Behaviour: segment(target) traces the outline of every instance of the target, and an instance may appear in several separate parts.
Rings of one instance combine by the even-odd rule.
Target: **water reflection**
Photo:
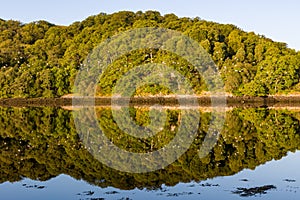
[[[215,146],[205,157],[199,158],[199,150],[206,134],[211,117],[209,110],[199,110],[201,118],[199,122],[198,131],[189,149],[172,164],[162,169],[146,173],[127,173],[118,171],[104,165],[92,155],[90,149],[94,146],[84,146],[86,137],[77,133],[72,116],[72,111],[59,108],[41,107],[43,108],[0,108],[0,146],[1,152],[0,157],[1,163],[0,182],[16,182],[26,178],[42,181],[48,180],[61,174],[66,174],[76,179],[82,179],[90,184],[102,187],[110,186],[125,190],[137,188],[158,189],[163,185],[172,186],[181,182],[188,183],[193,181],[197,182],[215,177],[233,175],[245,169],[253,169],[273,159],[278,160],[284,157],[289,153],[300,149],[300,139],[299,135],[300,121],[300,112],[286,110],[262,108],[251,108],[247,109],[237,108],[227,111],[224,127]],[[96,112],[99,124],[105,131],[107,138],[119,147],[131,152],[145,152],[157,150],[172,140],[175,136],[181,111],[174,109],[167,109],[167,119],[163,130],[153,137],[140,139],[127,134],[122,130],[118,128],[117,124],[112,117],[112,110],[108,108],[97,108]],[[150,117],[148,110],[144,108],[130,108],[130,113],[133,119],[140,125],[148,125]],[[92,143],[97,141],[91,134],[88,140]]]

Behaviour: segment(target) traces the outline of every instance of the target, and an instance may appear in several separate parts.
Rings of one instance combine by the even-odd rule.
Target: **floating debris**
[[[282,181],[289,182],[296,182],[296,180],[290,179],[285,179]]]
[[[195,187],[195,184],[191,184],[193,185],[188,185],[188,187]]]
[[[213,184],[207,183],[206,184],[202,184],[199,186],[206,187],[218,187],[221,185],[217,184]]]
[[[46,186],[40,185],[32,185],[26,184],[22,184],[23,187],[28,188],[42,189],[46,188]]]
[[[275,189],[276,189],[276,186],[272,185],[265,185],[265,186],[249,188],[237,188],[237,190],[231,192],[234,194],[237,194],[241,196],[241,197],[245,197],[256,196],[258,194],[266,194],[268,190]]]
[[[77,195],[86,196],[90,196],[94,194],[94,191],[85,191],[81,193],[77,193]]]
[[[195,193],[191,192],[182,192],[180,193],[169,193],[168,192],[167,197],[174,197],[186,195],[191,195]]]
[[[84,191],[83,194],[89,196],[93,195],[94,193],[94,191]]]
[[[131,198],[127,197],[123,197],[120,199],[117,200],[133,200]]]
[[[116,194],[120,192],[115,191],[107,191],[109,192],[105,192],[105,194]]]

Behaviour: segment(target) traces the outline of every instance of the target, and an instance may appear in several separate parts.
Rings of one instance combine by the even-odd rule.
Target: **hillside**
[[[300,53],[288,48],[285,43],[276,42],[252,32],[247,33],[233,25],[213,23],[197,18],[180,18],[173,14],[162,15],[156,11],[134,12],[124,11],[112,14],[101,14],[92,16],[81,22],[76,22],[68,26],[58,26],[45,21],[39,21],[26,24],[11,20],[6,21],[0,19],[0,98],[29,97],[58,97],[71,93],[76,75],[88,54],[99,44],[106,39],[123,31],[144,27],[161,27],[179,31],[197,41],[209,53],[219,69],[225,84],[226,91],[234,95],[262,96],[300,91],[299,81]],[[166,63],[176,69],[180,68],[179,72],[192,79],[197,94],[201,94],[206,88],[200,76],[195,76],[193,69],[183,60],[177,59],[176,65],[169,61],[176,59],[171,55],[162,53],[158,51],[151,52],[143,50],[119,58],[112,66],[112,70],[117,69],[124,73],[134,66],[150,62]],[[122,74],[118,73],[114,76],[106,76],[99,84],[98,95],[109,95],[116,81]],[[168,89],[158,86],[149,86],[136,91],[140,94],[169,94]],[[108,74],[115,74],[113,70]],[[195,85],[200,82],[200,87]]]

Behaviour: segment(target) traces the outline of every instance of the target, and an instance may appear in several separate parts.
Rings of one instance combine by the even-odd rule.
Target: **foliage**
[[[179,31],[197,41],[210,55],[219,68],[225,84],[226,91],[235,95],[245,95],[262,96],[290,91],[299,81],[299,58],[300,54],[289,48],[283,43],[276,42],[252,32],[247,33],[232,25],[225,25],[206,21],[199,18],[180,18],[173,14],[160,15],[157,11],[135,12],[122,11],[117,13],[111,14],[100,13],[99,15],[89,17],[81,22],[76,22],[68,26],[57,26],[44,21],[39,21],[26,24],[11,20],[0,20],[0,98],[17,97],[58,97],[72,92],[72,88],[77,71],[81,68],[87,56],[98,44],[114,35],[127,30],[144,27],[161,27]],[[206,88],[201,78],[187,62],[168,53],[154,50],[141,50],[128,55],[124,55],[112,64],[111,71],[106,74],[105,80],[99,84],[99,95],[110,95],[110,92],[116,81],[121,75],[133,67],[151,62],[164,63],[176,69],[190,80],[195,90],[199,94]],[[169,94],[167,90],[154,86],[149,86],[138,91],[140,95],[151,94]]]

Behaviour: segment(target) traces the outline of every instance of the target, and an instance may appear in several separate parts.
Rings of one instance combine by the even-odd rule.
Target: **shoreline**
[[[36,107],[45,106],[54,107],[77,106],[104,106],[106,107],[111,106],[112,97],[97,97],[93,98],[73,97],[62,97],[58,98],[10,98],[0,99],[0,107]],[[227,107],[270,107],[293,106],[300,107],[300,96],[281,96],[276,96],[257,97],[241,96],[226,96],[226,104],[224,102],[224,97],[214,97],[214,106],[222,106],[226,105]],[[127,106],[129,101],[129,106],[151,106],[155,104],[170,106],[179,106],[178,99],[174,96],[148,96],[146,97],[118,98],[114,105],[123,106]],[[195,97],[197,100],[199,106],[207,107],[211,107],[211,96],[198,96],[192,97],[186,96],[184,97],[180,97],[184,105],[188,106],[191,105],[195,105]]]

